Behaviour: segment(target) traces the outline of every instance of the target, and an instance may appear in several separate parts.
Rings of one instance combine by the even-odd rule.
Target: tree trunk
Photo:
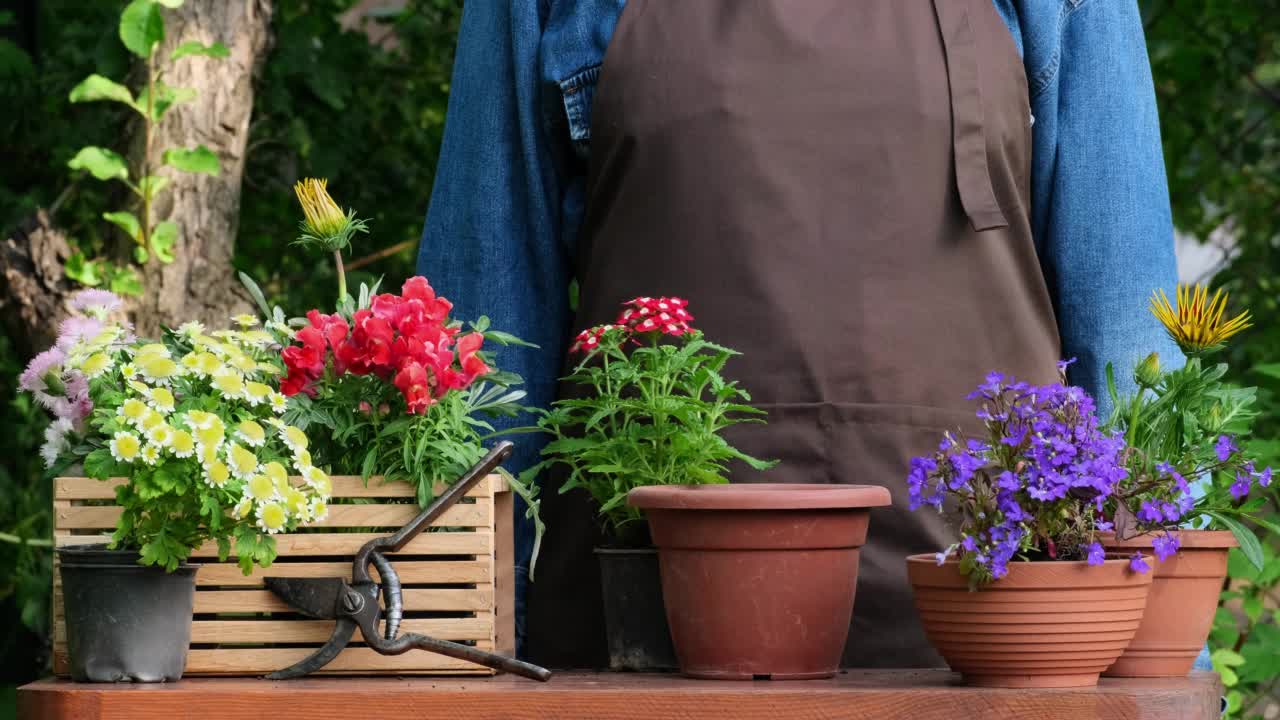
[[[225,327],[229,316],[252,308],[235,275],[232,263],[239,214],[241,185],[253,98],[253,79],[269,47],[272,0],[189,0],[177,10],[165,10],[165,41],[155,54],[169,86],[194,88],[198,94],[194,100],[169,111],[154,132],[152,146],[156,159],[167,148],[192,148],[202,144],[216,153],[222,163],[219,176],[182,173],[165,168],[149,170],[172,181],[154,200],[151,223],[172,219],[180,228],[174,249],[175,261],[164,265],[154,256],[140,271],[145,288],[143,297],[131,299],[127,308],[141,335],[156,336],[160,328],[196,319],[212,327]],[[26,357],[47,347],[55,336],[58,323],[68,313],[69,296],[79,288],[63,276],[62,265],[72,253],[66,237],[43,210],[0,243],[0,321]],[[167,60],[174,47],[187,40],[224,43],[231,53],[225,58],[188,57],[172,63]],[[143,138],[140,117],[133,128],[132,167],[140,167]],[[138,75],[146,82],[145,68]]]
[[[221,42],[231,51],[228,58],[189,57],[167,65],[164,81],[172,86],[193,88],[199,93],[194,101],[173,109],[161,122],[152,139],[154,155],[169,147],[193,148],[202,144],[214,151],[222,162],[219,176],[183,173],[166,168],[158,172],[172,181],[154,203],[152,223],[169,219],[179,224],[179,239],[174,248],[175,262],[163,265],[153,257],[143,270],[146,293],[137,305],[136,324],[143,335],[154,335],[161,325],[174,325],[194,319],[216,328],[225,325],[230,315],[251,309],[234,272],[232,262],[239,215],[241,186],[253,99],[253,78],[269,47],[272,0],[190,0],[177,10],[165,12],[166,37],[156,56],[165,59],[180,43],[194,39],[205,44]]]

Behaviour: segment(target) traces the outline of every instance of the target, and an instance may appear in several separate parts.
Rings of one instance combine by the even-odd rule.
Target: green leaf
[[[137,297],[141,296],[145,290],[140,278],[132,268],[126,267],[113,267],[108,272],[108,279],[109,289],[115,294]]]
[[[158,0],[156,1],[167,8],[174,9],[178,8],[182,6],[185,0]]]
[[[83,466],[86,476],[101,480],[107,480],[115,475],[117,463],[107,448],[100,448],[88,454],[83,461]]]
[[[142,234],[141,225],[136,216],[132,213],[125,211],[119,211],[117,212],[109,212],[103,214],[103,218],[120,228],[127,234],[137,243],[142,243]]]
[[[243,272],[239,272],[238,276],[242,284],[250,294],[253,299],[265,317],[270,318],[272,314],[271,310],[260,287],[250,276]]]
[[[184,57],[197,55],[215,58],[224,58],[229,56],[229,51],[227,47],[219,42],[207,46],[197,41],[186,41],[179,45],[173,52],[170,57],[171,61],[177,60]]]
[[[1266,363],[1253,366],[1253,371],[1272,378],[1280,379],[1280,363]]]
[[[172,221],[162,221],[155,226],[150,237],[151,250],[160,262],[168,264],[174,261],[173,249],[178,237],[179,229],[177,224]]]
[[[164,152],[163,159],[164,163],[181,171],[191,173],[202,173],[217,176],[220,172],[220,162],[218,156],[203,144],[193,149],[171,149]]]
[[[150,175],[139,179],[136,193],[141,197],[147,197],[148,195],[153,198],[165,187],[170,183],[169,179],[159,176]]]
[[[1233,518],[1218,512],[1206,511],[1206,513],[1230,530],[1240,546],[1240,550],[1250,562],[1260,571],[1265,565],[1265,559],[1260,541],[1250,529]]]
[[[88,146],[81,149],[68,163],[69,168],[77,170],[86,170],[99,180],[109,180],[114,179],[127,180],[129,176],[127,161],[119,154],[109,149],[93,146]]]
[[[1255,596],[1251,596],[1242,600],[1242,606],[1250,622],[1257,622],[1263,610],[1263,605],[1261,599]]]
[[[175,87],[159,82],[156,83],[154,101],[150,100],[151,96],[150,91],[144,89],[140,94],[136,102],[140,112],[146,113],[148,102],[152,102],[151,117],[152,121],[157,122],[174,106],[188,102],[197,96],[197,91],[191,88]]]
[[[88,261],[82,252],[76,251],[68,258],[64,265],[64,273],[68,278],[86,286],[92,287],[102,284],[103,278],[99,273],[97,263]]]
[[[156,44],[164,40],[164,22],[159,8],[154,0],[133,0],[122,13],[119,26],[119,36],[125,47],[138,56],[145,59],[150,57]]]
[[[145,264],[148,262],[150,255],[146,247],[140,245],[133,248],[133,256],[135,261],[140,264]]]
[[[70,102],[75,103],[108,100],[122,103],[138,109],[138,106],[128,88],[100,75],[92,74],[72,89],[69,95]]]

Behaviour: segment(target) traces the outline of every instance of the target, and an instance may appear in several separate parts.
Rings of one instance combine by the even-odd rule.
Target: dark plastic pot
[[[860,549],[866,539],[871,507],[889,505],[891,496],[883,486],[743,484],[727,485],[640,487],[629,492],[628,503],[644,510],[659,556],[664,601],[681,672],[692,677],[715,679],[810,679],[830,677],[836,672],[850,628]]]
[[[107,550],[105,545],[84,545],[58,548],[66,624],[70,675],[79,682],[162,682],[181,678],[190,642],[196,565],[181,565],[171,574],[158,567],[138,565],[139,555],[135,552]]]
[[[678,668],[663,603],[657,551],[653,548],[637,549],[595,548],[600,566],[604,615],[611,671],[673,671]]]

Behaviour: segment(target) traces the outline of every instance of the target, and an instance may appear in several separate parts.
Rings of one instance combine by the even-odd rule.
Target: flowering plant
[[[1060,363],[1061,383],[1039,387],[992,372],[970,397],[981,404],[976,416],[983,421],[985,437],[965,439],[947,432],[936,453],[912,459],[908,480],[910,507],[914,510],[928,505],[942,512],[945,498],[954,499],[961,541],[938,553],[939,565],[956,553],[960,569],[975,587],[1006,576],[1012,560],[1086,560],[1090,564],[1101,564],[1106,557],[1095,533],[1111,527],[1100,519],[1101,510],[1127,474],[1123,461],[1124,440],[1118,433],[1100,430],[1092,398],[1080,388],[1065,385],[1065,369],[1069,362]],[[1137,572],[1149,569],[1140,557],[1130,563]]]
[[[584,487],[598,505],[606,531],[623,543],[635,542],[641,513],[624,502],[630,489],[646,485],[725,483],[726,462],[737,459],[760,471],[775,464],[751,457],[728,444],[720,434],[726,428],[742,422],[763,422],[764,412],[746,404],[750,399],[747,392],[720,374],[728,360],[739,353],[708,341],[690,324],[693,319],[683,298],[643,297],[629,300],[615,323],[590,328],[579,334],[570,350],[584,356],[566,380],[583,388],[583,396],[558,400],[539,420],[537,428],[554,437],[542,452],[545,459],[521,476],[527,482],[552,465],[564,465],[569,473],[559,492]]]
[[[82,463],[86,475],[103,480],[122,476],[128,481],[115,490],[122,512],[111,544],[139,550],[143,562],[173,570],[207,539],[217,541],[220,560],[229,556],[233,537],[240,564],[246,575],[255,563],[269,565],[275,554],[273,534],[325,516],[331,487],[329,477],[312,463],[305,434],[277,417],[286,410],[286,399],[271,386],[280,370],[274,359],[272,334],[252,327],[257,321],[249,315],[235,318],[241,329],[207,333],[199,323],[188,323],[158,342],[135,338],[129,326],[107,320],[120,301],[108,291],[86,290],[77,294],[72,304],[80,312],[64,322],[55,347],[35,357],[20,379],[21,386],[54,414],[42,453],[51,467]],[[290,466],[303,478],[299,485],[289,482]]]
[[[1124,432],[1130,449],[1125,458],[1130,478],[1116,495],[1114,508],[1117,532],[1125,538],[1145,532],[1154,533],[1153,550],[1161,561],[1178,551],[1179,537],[1165,532],[1186,524],[1204,529],[1231,530],[1246,557],[1261,570],[1265,558],[1259,541],[1246,522],[1280,533],[1280,528],[1257,515],[1266,499],[1250,495],[1252,489],[1271,485],[1272,468],[1257,466],[1256,458],[1242,441],[1249,437],[1257,412],[1254,408],[1256,387],[1238,388],[1222,381],[1229,368],[1225,363],[1205,365],[1204,359],[1223,348],[1227,339],[1250,326],[1248,311],[1224,320],[1227,295],[1220,290],[1210,299],[1205,287],[1179,286],[1174,304],[1160,291],[1152,296],[1150,309],[1188,358],[1184,366],[1163,371],[1154,352],[1135,367],[1136,394],[1121,398],[1116,390],[1111,366],[1107,367],[1109,389],[1115,409],[1106,427]],[[1190,484],[1203,480],[1198,499]]]
[[[482,317],[467,328],[449,316],[453,305],[435,292],[425,277],[412,277],[403,283],[400,294],[380,293],[361,284],[358,297],[348,296],[342,275],[341,252],[354,234],[365,229],[352,212],[343,213],[328,194],[324,181],[307,180],[296,188],[306,216],[302,241],[334,252],[340,283],[337,311],[329,315],[312,308],[296,331],[288,327],[279,308],[269,308],[261,291],[246,278],[246,285],[285,346],[280,356],[288,372],[280,387],[290,403],[284,417],[310,434],[315,461],[338,473],[413,483],[419,505],[429,505],[439,484],[454,482],[485,455],[484,443],[497,432],[489,420],[499,416],[514,416],[525,393],[512,387],[520,383],[519,376],[497,370],[483,348],[487,340],[501,345],[525,344],[509,334],[490,329],[488,319]],[[513,490],[525,499],[539,535],[542,530],[535,493],[508,474]]]

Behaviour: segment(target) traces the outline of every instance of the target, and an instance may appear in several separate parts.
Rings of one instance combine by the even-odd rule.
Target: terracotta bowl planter
[[[1127,650],[1104,674],[1113,677],[1153,677],[1186,676],[1191,670],[1209,634],[1226,574],[1229,549],[1238,545],[1230,531],[1184,530],[1173,534],[1179,537],[1181,546],[1177,555],[1162,562],[1151,560],[1153,583],[1143,620]],[[1130,555],[1139,549],[1150,557],[1153,535],[1144,535],[1121,541],[1113,533],[1099,538],[1107,552]]]
[[[955,560],[939,566],[932,554],[908,557],[908,575],[927,637],[953,670],[962,673],[965,684],[990,687],[1036,688],[1095,686],[1100,673],[1117,659],[1133,639],[1142,618],[1153,576],[1129,571],[1127,559],[1114,559],[1095,567],[1083,562],[1010,562],[1008,576],[976,592],[971,591]]]
[[[852,616],[860,547],[865,543],[871,508],[890,504],[890,493],[883,487],[842,485],[742,484],[726,485],[641,487],[631,491],[628,504],[644,509],[659,556],[664,601],[680,669],[688,676],[715,679],[806,679],[830,677],[837,671]]]

